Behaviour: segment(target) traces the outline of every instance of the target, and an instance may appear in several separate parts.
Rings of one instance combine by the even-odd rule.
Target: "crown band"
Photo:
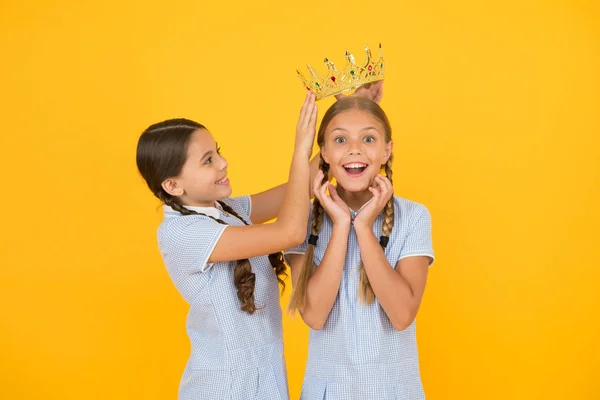
[[[366,59],[364,63],[358,65],[350,52],[346,51],[346,66],[341,70],[337,70],[335,64],[327,58],[323,59],[327,69],[327,74],[324,76],[319,76],[311,66],[307,65],[310,76],[308,80],[301,72],[297,70],[298,75],[306,88],[315,94],[317,100],[351,90],[369,83],[375,82],[384,79],[384,63],[381,44],[379,44],[379,56],[377,60],[373,60],[370,49],[365,46]]]

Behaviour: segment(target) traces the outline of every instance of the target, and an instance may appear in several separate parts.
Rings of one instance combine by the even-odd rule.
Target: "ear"
[[[322,146],[320,152],[321,150],[321,153],[322,157],[325,162],[325,163],[330,164],[329,161],[328,157],[327,148],[326,146]]]
[[[183,195],[184,192],[182,187],[178,184],[177,180],[173,178],[168,178],[161,183],[162,188],[169,194],[172,196],[179,196]]]
[[[383,165],[387,163],[389,159],[392,154],[393,146],[393,141],[389,141],[391,142],[386,143],[384,151],[384,156],[383,156],[381,165]]]

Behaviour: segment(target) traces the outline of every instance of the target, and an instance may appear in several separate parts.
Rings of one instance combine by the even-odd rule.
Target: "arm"
[[[252,209],[250,217],[253,224],[260,224],[273,219],[277,216],[284,200],[287,184],[285,183],[262,192],[251,195]],[[310,173],[309,182],[313,181],[319,169],[320,154],[318,154],[309,162],[309,167]],[[309,194],[312,193],[309,183]]]
[[[314,95],[308,93],[303,105],[296,130],[296,138],[290,170],[289,181],[277,220],[269,224],[242,226],[230,226],[225,229],[209,257],[209,262],[237,260],[272,253],[282,249],[292,247],[302,242],[306,231],[310,202],[309,195],[306,189],[309,183],[309,165],[308,160],[312,152],[317,114],[317,109],[314,103]]]
[[[344,267],[351,219],[349,208],[339,196],[335,187],[329,183],[328,179],[324,179],[323,172],[319,171],[313,183],[315,197],[317,198],[322,209],[317,212],[327,212],[333,223],[332,235],[328,240],[324,256],[315,272],[310,278],[306,291],[306,300],[304,306],[299,310],[304,321],[313,329],[318,330],[323,327],[329,315],[337,297]],[[292,282],[297,281],[300,274],[300,257],[296,257],[296,260],[291,262]],[[329,195],[326,194],[329,189]]]
[[[375,179],[374,186],[369,188],[373,196],[371,200],[355,218],[354,224],[363,264],[371,286],[376,297],[396,330],[402,330],[408,327],[413,321],[418,311],[424,291],[427,278],[430,257],[417,255],[398,260],[395,271],[388,261],[380,244],[372,229],[376,217],[383,209],[393,195],[393,189],[390,181],[379,174]],[[429,221],[428,217],[420,221]]]
[[[417,256],[404,258],[398,261],[395,271],[388,261],[371,227],[356,227],[356,231],[362,259],[369,281],[377,299],[396,330],[406,329],[412,323],[416,316],[424,293],[427,277],[430,258],[426,256]]]
[[[311,277],[308,285],[306,303],[303,309],[299,311],[305,323],[313,329],[320,330],[324,325],[334,304],[338,294],[339,289],[346,256],[347,244],[350,225],[345,226],[334,225],[332,235],[329,241],[323,258],[319,266]],[[293,254],[295,255],[290,255],[290,260],[293,285],[297,281],[300,270],[300,263],[302,256]]]

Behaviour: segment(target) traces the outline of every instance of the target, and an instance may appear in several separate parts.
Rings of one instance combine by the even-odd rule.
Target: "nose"
[[[228,167],[228,163],[226,159],[224,157],[220,156],[220,164],[219,166],[220,170],[223,170],[227,168]]]
[[[352,142],[348,148],[348,154],[351,155],[361,155],[362,153],[362,151],[359,143]]]

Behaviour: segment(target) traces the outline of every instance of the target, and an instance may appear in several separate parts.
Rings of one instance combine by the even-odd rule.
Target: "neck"
[[[197,201],[188,197],[184,196],[183,196],[179,198],[180,203],[184,206],[203,207],[215,207],[216,205],[216,200],[208,201]]]
[[[368,190],[357,192],[351,192],[338,185],[336,188],[339,196],[352,210],[356,211],[358,210],[373,197],[373,194]]]

